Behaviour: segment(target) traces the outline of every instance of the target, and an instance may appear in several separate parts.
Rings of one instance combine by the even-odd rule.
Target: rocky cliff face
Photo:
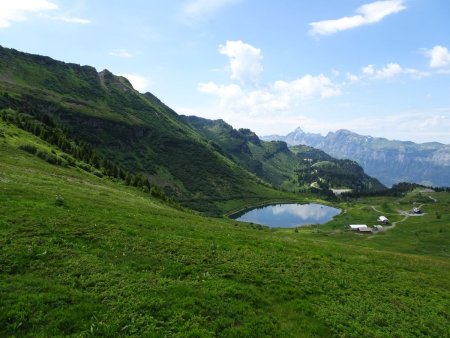
[[[436,186],[450,186],[450,146],[435,142],[419,144],[412,142],[395,141],[386,139],[360,135],[347,130],[340,130],[328,133],[325,137],[318,134],[306,133],[298,128],[285,136],[272,135],[261,139],[275,139],[282,140],[291,145],[303,144],[315,147],[322,150],[336,158],[346,158],[357,161],[364,169],[366,173],[379,179],[383,184],[390,185],[404,181]]]

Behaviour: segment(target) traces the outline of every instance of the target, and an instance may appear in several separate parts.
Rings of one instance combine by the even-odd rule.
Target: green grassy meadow
[[[422,255],[428,255],[450,259],[450,194],[445,192],[437,193],[421,192],[421,189],[417,189],[403,198],[385,197],[373,197],[360,199],[355,203],[343,203],[339,206],[346,211],[327,224],[321,227],[321,231],[318,235],[324,236],[331,240],[382,250]],[[344,224],[366,224],[370,226],[377,224],[376,219],[381,215],[387,216],[391,222],[399,222],[395,227],[389,226],[384,227],[386,231],[365,235],[354,234],[344,229]],[[399,212],[410,212],[413,207],[422,205],[423,215],[409,217],[405,220]]]
[[[344,225],[357,222],[372,225],[379,214],[371,206],[395,213],[398,208],[406,210],[425,198],[416,191],[404,198],[373,198],[338,204],[345,212],[326,225],[316,228],[274,230],[238,222],[225,218],[208,218],[189,210],[164,204],[139,190],[105,178],[101,178],[77,168],[52,164],[19,148],[26,143],[59,155],[59,151],[28,133],[1,121],[0,126],[0,337],[89,336],[206,337],[445,337],[450,335],[450,324],[449,194],[430,193],[437,201],[422,206],[426,215],[409,219],[386,232],[365,236],[344,231]],[[227,209],[238,208],[236,201],[227,205]],[[388,216],[392,221],[400,220],[401,216]]]

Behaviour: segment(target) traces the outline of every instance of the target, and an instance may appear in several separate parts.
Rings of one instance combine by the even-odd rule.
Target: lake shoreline
[[[230,218],[237,221],[263,225],[272,228],[289,228],[300,227],[313,224],[313,225],[324,224],[330,221],[336,216],[342,213],[342,209],[320,203],[321,202],[313,202],[303,203],[296,202],[292,203],[273,203],[254,207],[249,209],[245,209],[237,213],[230,215]]]
[[[250,205],[248,205],[236,211],[228,212],[223,216],[234,220],[233,216],[240,213],[252,210],[253,209],[260,207],[270,206],[271,205],[284,204],[299,203],[297,204],[308,203],[312,203],[311,201],[307,201],[307,202],[303,201],[293,200],[276,200],[272,201],[268,201],[256,204]]]

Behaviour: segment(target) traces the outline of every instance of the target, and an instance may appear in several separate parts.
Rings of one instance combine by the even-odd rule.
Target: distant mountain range
[[[446,145],[436,142],[424,143],[420,144],[408,141],[400,141],[362,135],[346,130],[339,130],[335,132],[330,132],[325,136],[315,133],[306,133],[300,127],[285,136],[277,135],[262,136],[261,139],[268,141],[277,140],[284,141],[291,146],[302,144],[317,148],[324,151],[334,157],[342,159],[350,159],[358,162],[363,168],[367,174],[377,178],[387,186],[400,182],[411,182],[435,186],[450,186],[450,145]]]

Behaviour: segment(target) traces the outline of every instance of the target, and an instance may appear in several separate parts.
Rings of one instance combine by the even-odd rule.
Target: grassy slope
[[[269,142],[261,141],[256,134],[247,129],[236,130],[230,125],[221,120],[211,120],[193,116],[181,116],[195,130],[208,140],[219,146],[224,152],[238,163],[261,178],[271,183],[276,186],[283,186],[287,188],[295,189],[297,187],[293,184],[289,184],[289,180],[294,178],[294,169],[298,166],[298,161],[294,154],[291,153],[283,142]]]
[[[414,254],[439,256],[450,259],[450,193],[423,193],[419,189],[402,198],[384,197],[376,197],[360,199],[358,203],[342,203],[341,207],[347,211],[339,216],[325,226],[327,238],[335,240],[341,243],[345,242],[360,246],[368,247],[376,249]],[[344,224],[366,224],[370,226],[377,224],[376,219],[381,215],[385,215],[393,222],[399,222],[395,228],[378,234],[363,236],[359,236],[355,241],[355,234],[343,230]],[[410,217],[405,221],[401,222],[404,216],[399,215],[398,211],[411,211],[414,206],[423,205],[424,216]],[[432,201],[428,196],[435,198],[437,202]],[[382,213],[373,210],[373,206]]]
[[[194,116],[182,116],[192,127],[208,140],[220,146],[222,150],[242,166],[268,182],[289,191],[299,191],[299,170],[303,173],[308,172],[308,178],[307,183],[302,176],[300,185],[305,189],[313,182],[324,180],[333,188],[343,188],[373,190],[378,190],[386,188],[379,181],[365,174],[362,168],[354,161],[335,159],[321,151],[308,146],[299,146],[288,148],[285,142],[277,141],[267,142],[259,139],[257,135],[247,129],[241,129],[237,130],[222,120],[210,120]],[[329,165],[318,170],[313,164],[319,164],[320,160],[326,160]]]
[[[231,210],[225,210],[226,200],[261,201],[281,196],[278,192],[228,158],[220,154],[199,135],[182,121],[177,114],[149,93],[143,95],[134,90],[126,79],[104,71],[99,74],[91,67],[64,63],[45,57],[23,53],[0,47],[0,108],[10,108],[40,117],[46,114],[52,117],[60,127],[67,129],[74,138],[88,142],[105,157],[132,172],[147,174],[152,183],[165,187],[167,192],[189,207],[216,215]]]
[[[426,241],[421,245],[429,250],[410,254],[413,247],[396,229],[370,242],[338,231],[305,231],[257,229],[225,219],[210,219],[163,205],[136,190],[74,169],[54,166],[17,148],[22,143],[32,143],[44,148],[49,146],[24,132],[1,123],[0,131],[0,336],[102,335],[107,336],[233,336],[237,337],[292,336],[326,336],[335,335],[353,337],[431,336],[448,337],[450,263],[437,248]],[[443,222],[441,235],[448,239],[448,222]],[[404,243],[399,253],[391,245],[392,241]],[[64,206],[56,206],[55,195],[64,197]],[[382,242],[391,235],[391,241]]]
[[[322,151],[305,145],[298,145],[289,148],[297,157],[301,162],[298,169],[299,179],[303,183],[308,185],[313,181],[317,181],[317,177],[325,181],[331,188],[348,188],[354,190],[364,190],[373,191],[386,189],[377,179],[376,179],[365,174],[363,169],[356,161],[338,159],[334,158]]]

